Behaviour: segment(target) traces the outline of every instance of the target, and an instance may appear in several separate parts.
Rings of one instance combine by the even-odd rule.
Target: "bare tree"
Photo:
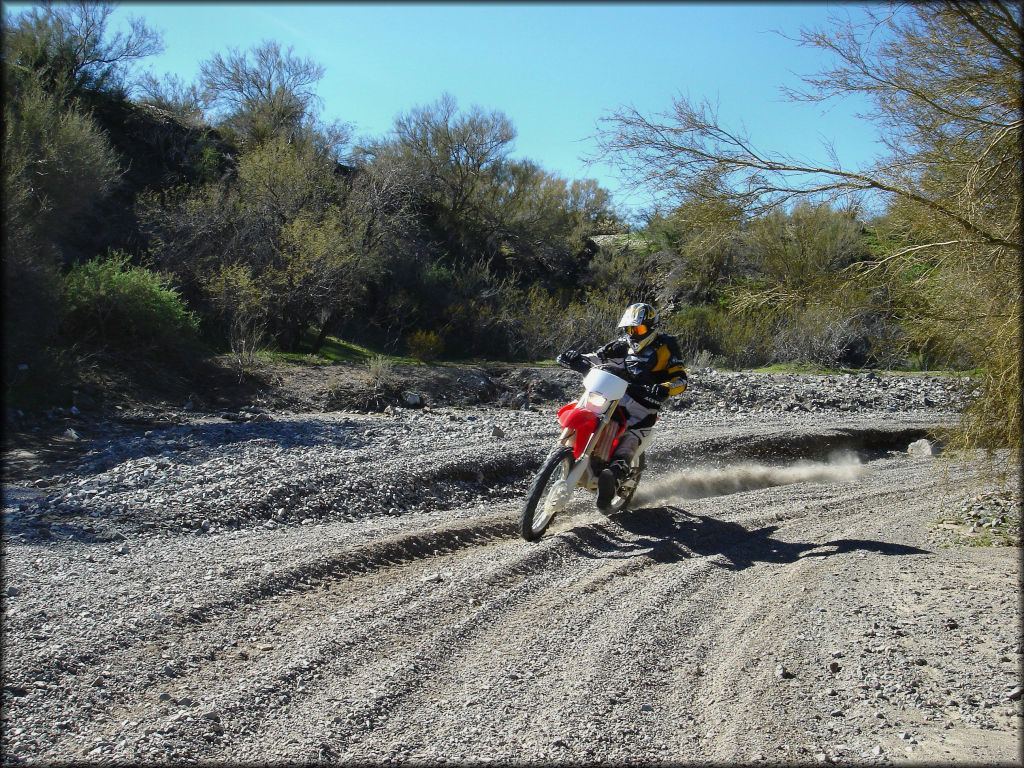
[[[46,2],[13,18],[9,16],[5,19],[3,35],[3,60],[9,71],[25,74],[31,73],[46,90],[64,97],[78,97],[90,91],[130,91],[129,67],[139,59],[162,52],[163,45],[159,35],[139,19],[130,16],[128,31],[109,34],[106,27],[116,5],[79,0],[71,3]]]
[[[292,47],[284,49],[276,41],[265,41],[244,52],[231,48],[226,55],[217,54],[200,64],[200,80],[204,96],[212,107],[220,112],[225,126],[235,130],[246,139],[260,143],[276,135],[295,133],[315,113],[319,100],[315,90],[325,71],[323,66],[310,59],[294,56]]]
[[[710,103],[678,99],[670,112],[651,118],[625,107],[606,118],[599,138],[602,156],[616,161],[632,181],[681,198],[699,197],[715,178],[725,179],[731,198],[752,214],[762,214],[798,198],[825,200],[874,191],[888,203],[892,248],[874,267],[892,276],[892,286],[903,293],[906,326],[918,340],[940,347],[974,349],[975,363],[986,368],[984,396],[967,415],[958,434],[962,445],[1011,444],[1019,452],[1021,419],[1020,384],[1021,134],[1022,24],[1020,7],[998,1],[965,4],[954,0],[866,10],[866,22],[832,19],[829,29],[801,31],[798,42],[833,54],[835,67],[805,80],[806,89],[788,92],[793,99],[820,102],[850,94],[868,95],[874,108],[865,117],[879,125],[888,153],[867,168],[844,169],[832,153],[831,162],[818,165],[758,148],[746,133],[723,126]]]
[[[162,80],[151,73],[147,73],[141,77],[137,86],[139,102],[153,106],[192,121],[200,121],[203,117],[205,106],[203,97],[195,84],[187,84],[178,76],[168,72]]]
[[[746,133],[721,125],[716,108],[707,101],[674,100],[672,112],[648,118],[632,107],[622,108],[603,120],[607,127],[599,136],[602,156],[616,159],[633,184],[688,197],[701,197],[719,178],[728,180],[734,196],[755,215],[801,196],[833,197],[874,190],[919,206],[946,221],[971,241],[1019,249],[1019,211],[1000,205],[996,217],[986,205],[957,202],[961,190],[975,198],[1005,188],[995,181],[1009,181],[1019,172],[1020,98],[1020,11],[997,4],[931,3],[902,8],[884,17],[868,8],[868,24],[835,23],[831,30],[802,31],[799,43],[833,52],[838,62],[834,69],[808,79],[805,91],[786,91],[793,99],[822,101],[856,92],[873,97],[876,109],[865,117],[880,123],[890,154],[869,168],[845,170],[836,159],[831,165],[809,164],[787,155],[758,149]],[[948,157],[956,167],[944,170],[945,184],[937,184],[935,169]]]

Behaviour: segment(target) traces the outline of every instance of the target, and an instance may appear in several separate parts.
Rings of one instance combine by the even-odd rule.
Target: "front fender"
[[[574,458],[579,458],[598,425],[598,416],[590,411],[576,407],[576,403],[570,403],[558,411],[558,422],[565,428],[574,430],[576,434],[573,448]]]

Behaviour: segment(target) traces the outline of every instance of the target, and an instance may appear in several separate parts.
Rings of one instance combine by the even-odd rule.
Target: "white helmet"
[[[643,348],[655,337],[654,328],[658,322],[658,314],[654,307],[646,303],[634,303],[627,307],[617,326],[620,330],[624,330],[628,336],[630,348],[635,352]]]

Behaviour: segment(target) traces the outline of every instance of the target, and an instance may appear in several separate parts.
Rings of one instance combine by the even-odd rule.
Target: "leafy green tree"
[[[746,135],[723,126],[711,106],[677,99],[670,113],[650,118],[633,109],[621,109],[607,119],[601,147],[636,181],[676,195],[701,194],[710,179],[723,178],[749,215],[766,212],[796,198],[828,199],[840,195],[878,194],[887,204],[903,245],[886,254],[878,268],[890,278],[890,291],[907,299],[903,320],[917,344],[950,349],[975,349],[975,363],[984,367],[983,394],[967,412],[955,437],[959,446],[1010,445],[1019,457],[1021,434],[1020,344],[1021,306],[1021,238],[1022,14],[1019,6],[996,1],[983,3],[937,2],[895,6],[886,13],[869,7],[864,25],[835,20],[829,29],[802,31],[799,41],[833,55],[835,67],[805,80],[809,87],[790,96],[817,102],[859,93],[873,100],[874,110],[867,116],[877,124],[888,151],[869,167],[847,170],[835,163],[816,165],[758,149]]]
[[[103,134],[89,116],[73,107],[65,107],[58,97],[33,84],[4,104],[3,205],[3,293],[5,374],[11,381],[17,365],[35,365],[47,346],[55,342],[61,314],[60,274],[64,259],[57,243],[106,191],[116,178],[118,164]]]
[[[153,255],[158,266],[178,276],[191,301],[208,317],[221,319],[233,348],[247,338],[249,345],[264,332],[274,336],[282,349],[296,350],[306,329],[353,310],[364,279],[364,262],[353,249],[342,211],[343,199],[334,161],[322,155],[312,142],[290,142],[280,136],[244,154],[238,162],[236,176],[230,183],[212,182],[195,190],[183,189],[174,195],[152,194],[145,198],[140,212],[153,241]]]
[[[466,114],[459,114],[456,99],[445,93],[436,103],[416,107],[396,119],[392,135],[384,140],[368,145],[364,150],[375,162],[403,165],[424,179],[417,202],[421,224],[427,232],[448,254],[449,263],[470,263],[481,253],[494,256],[494,249],[487,249],[487,232],[479,208],[483,192],[491,184],[507,156],[516,133],[510,120],[500,112],[487,112],[476,106]]]

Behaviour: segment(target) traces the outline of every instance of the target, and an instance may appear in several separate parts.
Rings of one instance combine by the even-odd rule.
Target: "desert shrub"
[[[574,348],[584,350],[593,349],[610,340],[616,335],[616,324],[622,314],[625,304],[615,300],[599,292],[588,292],[582,299],[572,302],[566,313],[566,324],[562,345],[558,345],[554,351],[559,352],[567,348]]]
[[[519,288],[510,291],[503,297],[501,325],[507,337],[509,356],[513,359],[533,361],[553,357],[567,349],[591,350],[615,336],[615,323],[621,314],[623,306],[598,292],[590,292],[574,300],[554,294],[535,284],[524,290]]]
[[[198,337],[198,323],[178,294],[170,285],[170,279],[144,268],[130,266],[128,256],[117,252],[112,252],[105,256],[73,267],[64,279],[63,295],[65,310],[63,328],[66,341],[78,341],[99,346],[125,345],[139,351],[184,348]]]
[[[63,104],[58,98],[31,84],[7,104],[4,111],[4,186],[11,196],[5,211],[5,227],[11,217],[17,215],[31,222],[44,240],[56,239],[67,231],[74,218],[90,208],[96,200],[104,195],[114,181],[118,171],[116,157],[101,129],[90,115],[77,108]]]
[[[4,107],[3,199],[3,297],[5,356],[4,376],[11,382],[20,365],[29,365],[31,370],[39,370],[44,361],[44,348],[57,342],[61,311],[61,283],[60,268],[63,258],[58,242],[68,231],[73,222],[103,195],[118,171],[114,155],[100,129],[86,113],[62,104],[60,99],[29,82],[16,94],[9,94]]]
[[[715,360],[714,355],[704,348],[693,354],[685,357],[685,368],[689,371],[695,371],[713,368]]]
[[[206,287],[219,324],[215,334],[220,344],[226,338],[231,354],[240,373],[251,371],[254,367],[256,354],[264,348],[267,335],[267,292],[265,286],[254,278],[251,268],[244,264],[222,265]]]
[[[703,351],[720,355],[724,352],[721,340],[721,318],[725,311],[715,305],[697,304],[699,305],[686,305],[666,318],[666,330],[676,335],[681,349],[686,357],[695,357]]]
[[[394,366],[392,360],[382,355],[376,355],[367,361],[367,380],[369,384],[377,390],[386,389],[394,384]]]
[[[687,305],[666,317],[665,328],[667,332],[675,334],[686,359],[696,359],[709,356],[724,365],[736,368],[757,366],[769,362],[771,355],[771,335],[768,323],[765,319],[733,312],[721,304]]]
[[[771,352],[774,362],[812,362],[827,368],[835,368],[844,362],[856,335],[856,322],[852,316],[821,306],[812,306],[797,314],[773,335]]]
[[[553,350],[562,342],[564,331],[562,320],[564,308],[557,299],[538,285],[532,285],[527,290],[513,289],[504,298],[504,323],[508,337],[509,353],[513,359],[536,360],[551,356]]]
[[[435,360],[444,352],[444,340],[437,332],[418,329],[407,336],[406,343],[409,353],[414,359],[424,362],[430,362]]]

